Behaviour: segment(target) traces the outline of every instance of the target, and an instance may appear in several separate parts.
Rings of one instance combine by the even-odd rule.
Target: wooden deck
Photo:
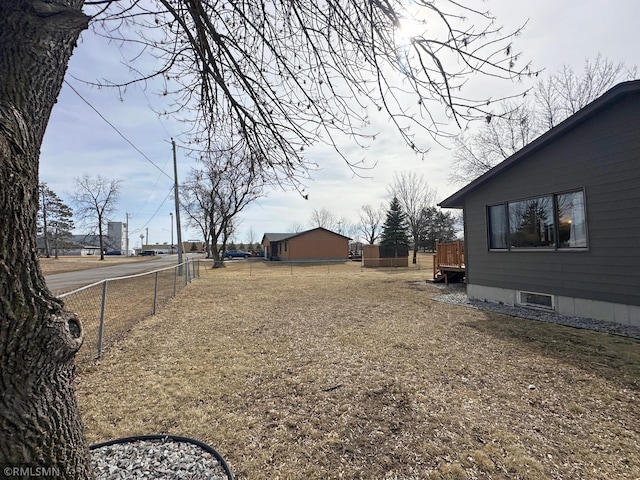
[[[464,251],[464,241],[457,241],[448,243],[436,243],[436,250],[433,261],[434,282],[445,282],[462,280],[466,271]]]

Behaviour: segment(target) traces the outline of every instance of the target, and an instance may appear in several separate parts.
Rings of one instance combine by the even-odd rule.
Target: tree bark
[[[98,215],[98,233],[100,249],[100,260],[104,261],[104,251],[105,251],[104,247],[103,226],[103,219],[101,215]]]
[[[74,356],[83,341],[82,325],[74,314],[64,311],[63,303],[49,292],[39,267],[36,244],[38,197],[38,159],[44,132],[61,87],[70,57],[79,35],[88,26],[88,18],[80,11],[84,0],[1,0],[0,6],[0,466],[24,466],[52,468],[58,478],[79,479],[91,477],[89,456],[73,388]]]
[[[40,191],[39,193],[42,201],[42,214],[43,230],[44,252],[46,258],[50,258],[49,237],[48,231],[47,212],[47,198],[45,188],[47,187],[41,184],[39,185]]]

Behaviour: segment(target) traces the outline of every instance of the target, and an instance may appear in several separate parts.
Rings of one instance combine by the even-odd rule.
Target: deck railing
[[[438,272],[453,271],[465,271],[464,241],[454,241],[456,242],[440,243],[436,243],[436,251],[433,260],[433,268],[434,276],[438,276]]]

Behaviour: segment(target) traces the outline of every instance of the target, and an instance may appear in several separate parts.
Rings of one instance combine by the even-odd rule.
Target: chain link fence
[[[224,261],[225,275],[270,276],[314,276],[362,274],[367,271],[376,271],[389,272],[395,270],[417,270],[430,269],[432,264],[432,254],[423,254],[418,256],[417,263],[413,265],[411,256],[396,264],[393,259],[378,258],[368,259],[367,265],[363,260],[349,261],[301,261],[297,262],[275,261],[256,259]],[[207,261],[208,268],[211,268],[211,260]]]
[[[124,337],[128,331],[142,319],[153,314],[193,280],[200,277],[200,259],[190,259],[182,264],[145,273],[104,280],[58,296],[64,301],[66,310],[75,312],[81,320],[85,334],[84,343],[76,357],[78,362],[87,362],[100,358],[105,350]]]

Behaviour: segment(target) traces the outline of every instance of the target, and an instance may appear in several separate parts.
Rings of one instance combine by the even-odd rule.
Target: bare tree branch
[[[98,81],[124,90],[133,82],[146,82],[155,77],[163,79],[163,94],[173,99],[171,109],[160,113],[180,117],[188,128],[183,144],[204,153],[214,148],[212,141],[220,136],[240,135],[253,153],[258,168],[272,171],[280,182],[298,187],[313,167],[304,154],[310,146],[321,141],[331,146],[356,172],[361,166],[340,151],[336,134],[347,134],[363,145],[377,134],[368,129],[372,116],[384,111],[411,149],[424,155],[430,147],[421,132],[426,131],[436,140],[447,133],[442,126],[451,118],[458,124],[488,115],[487,100],[462,96],[461,88],[474,72],[512,80],[531,74],[528,64],[518,66],[519,54],[513,53],[512,40],[520,30],[503,36],[490,14],[467,8],[458,3],[417,0],[408,5],[399,1],[322,0],[283,0],[267,3],[252,0],[233,2],[194,0],[159,0],[145,2],[130,0],[110,3],[90,3],[97,15],[93,30],[137,51],[128,63],[136,77],[123,81]],[[401,31],[411,24],[418,33],[408,38]],[[146,59],[152,59],[155,68],[148,70]],[[436,37],[426,33],[441,31]]]
[[[250,150],[241,141],[231,146],[221,146],[209,156],[201,158],[202,169],[193,169],[182,189],[183,196],[186,200],[187,210],[193,222],[203,229],[209,228],[205,237],[209,243],[209,251],[219,265],[222,261],[222,253],[226,248],[226,244],[233,235],[238,221],[238,216],[248,204],[263,195],[265,179],[251,168],[253,164]],[[222,246],[221,251],[217,248],[219,241]]]
[[[461,184],[468,183],[516,152],[547,131],[597,98],[620,81],[634,78],[637,74],[636,67],[628,67],[621,63],[616,64],[598,55],[594,61],[586,60],[583,73],[580,77],[569,66],[564,66],[560,72],[545,79],[540,79],[533,89],[533,96],[527,96],[519,103],[508,101],[499,103],[499,111],[486,117],[488,121],[473,133],[463,133],[454,140],[453,165],[449,179],[451,183]]]
[[[368,244],[374,244],[381,234],[382,225],[384,221],[386,212],[384,204],[376,208],[370,205],[365,205],[360,208],[358,230],[363,236],[365,240]]]
[[[309,220],[309,224],[311,228],[319,228],[317,227],[328,229],[326,230],[336,231],[339,225],[339,221],[337,216],[331,212],[323,208],[319,210],[314,209]]]
[[[75,214],[78,220],[83,224],[88,226],[96,231],[99,237],[100,251],[100,260],[104,260],[104,232],[111,215],[116,208],[121,182],[120,180],[109,180],[98,175],[94,178],[87,174],[82,175],[84,176],[75,179],[75,190],[73,193],[73,201],[76,206]]]
[[[413,264],[417,263],[417,252],[420,234],[423,230],[424,210],[435,204],[435,200],[437,192],[430,187],[422,175],[418,176],[413,172],[403,172],[394,176],[394,182],[389,188],[389,195],[397,199],[405,215],[414,244],[413,255]]]

